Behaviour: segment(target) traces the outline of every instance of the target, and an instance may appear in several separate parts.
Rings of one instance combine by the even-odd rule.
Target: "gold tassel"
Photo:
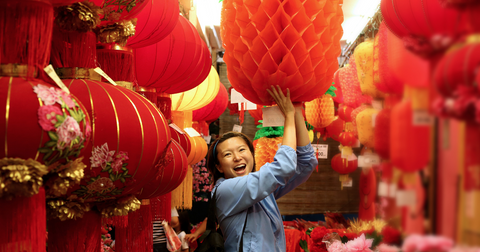
[[[188,169],[188,171],[186,176],[182,183],[175,189],[172,192],[172,201],[171,199],[172,208],[174,207],[178,209],[192,209],[193,193],[193,170],[191,166],[189,164]]]

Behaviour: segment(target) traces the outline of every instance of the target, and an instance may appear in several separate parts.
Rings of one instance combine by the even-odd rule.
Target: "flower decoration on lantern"
[[[143,0],[125,0],[121,1],[107,0],[89,0],[97,6],[101,8],[101,15],[100,17],[101,21],[101,25],[103,25],[117,22],[134,18],[134,17],[140,13],[149,1]]]

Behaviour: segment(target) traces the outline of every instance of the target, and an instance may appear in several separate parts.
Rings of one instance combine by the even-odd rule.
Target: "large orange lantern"
[[[228,77],[233,87],[249,100],[260,105],[271,105],[273,101],[266,90],[272,85],[280,85],[283,89],[290,88],[292,101],[309,101],[324,94],[330,86],[333,75],[338,67],[336,59],[341,51],[338,44],[342,32],[340,24],[343,20],[343,15],[338,1],[326,1],[321,2],[308,0],[303,2],[288,1],[284,2],[253,0],[246,2],[238,0],[229,0],[223,2],[221,26],[221,34],[225,50],[224,60],[227,64]]]

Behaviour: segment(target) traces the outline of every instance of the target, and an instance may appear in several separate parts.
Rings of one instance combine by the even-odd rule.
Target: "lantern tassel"
[[[150,199],[152,216],[153,220],[158,221],[166,220],[168,222],[172,221],[171,220],[172,196],[171,192],[166,194],[152,199]]]
[[[184,180],[176,189],[172,191],[172,204],[171,202],[172,207],[176,207],[178,209],[191,209],[192,207],[193,191],[193,170],[191,166],[189,164],[187,174]]]
[[[133,63],[133,53],[129,51],[124,50],[106,49],[97,49],[97,61],[99,65],[105,73],[115,81],[119,81],[134,82],[134,73],[132,65]],[[102,81],[106,82],[106,79],[103,78]],[[148,96],[147,99],[152,100],[148,98]]]

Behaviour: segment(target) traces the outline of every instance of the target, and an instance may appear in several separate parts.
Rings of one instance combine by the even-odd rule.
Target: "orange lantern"
[[[324,94],[324,95],[309,102],[305,102],[305,108],[306,120],[316,128],[323,128],[329,125],[333,121],[335,116],[335,112],[334,103],[331,94]]]

